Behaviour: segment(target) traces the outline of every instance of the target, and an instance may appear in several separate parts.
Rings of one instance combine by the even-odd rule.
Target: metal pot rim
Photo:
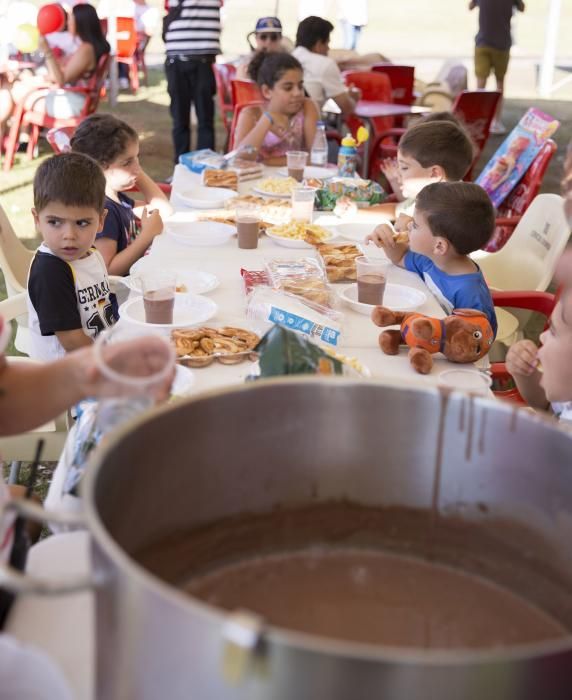
[[[435,387],[420,387],[415,381],[389,378],[371,380],[337,377],[300,376],[295,379],[288,377],[258,381],[248,384],[215,389],[162,406],[131,421],[117,430],[107,443],[96,451],[96,455],[87,471],[82,488],[82,494],[88,529],[91,535],[103,549],[118,569],[137,579],[138,584],[190,609],[196,614],[222,624],[233,614],[188,595],[148,571],[132,559],[114,539],[100,520],[93,497],[102,458],[130,432],[160,414],[172,412],[183,403],[195,403],[225,395],[295,384],[331,384],[375,386],[396,388],[405,391],[439,394],[444,390]],[[294,647],[301,652],[317,653],[374,662],[395,662],[429,666],[478,664],[496,662],[527,660],[572,650],[572,634],[562,639],[482,651],[466,650],[420,650],[343,641],[290,630],[280,627],[269,626],[264,632],[265,639],[274,644],[287,647]],[[566,431],[558,427],[558,421],[547,415],[543,415],[497,400],[494,407],[501,412],[514,413],[528,421],[540,422],[559,433]],[[490,401],[485,397],[474,395],[474,400],[480,403]],[[463,392],[449,392],[453,397]]]

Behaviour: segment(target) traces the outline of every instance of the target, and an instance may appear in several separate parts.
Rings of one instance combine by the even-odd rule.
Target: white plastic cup
[[[291,177],[301,183],[304,177],[304,172],[309,156],[308,152],[302,151],[288,151],[286,153],[288,176]]]
[[[292,208],[292,219],[295,221],[301,221],[305,223],[312,223],[315,195],[315,189],[308,187],[297,187],[292,190],[291,200]]]

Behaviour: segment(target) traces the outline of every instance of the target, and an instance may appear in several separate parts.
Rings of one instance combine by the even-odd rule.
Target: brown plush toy
[[[493,332],[485,313],[471,309],[458,309],[444,319],[438,319],[415,313],[394,312],[385,307],[377,306],[372,313],[372,320],[378,326],[383,327],[401,324],[400,330],[384,330],[379,337],[379,344],[384,353],[391,355],[398,354],[400,345],[405,344],[410,347],[409,356],[412,367],[419,373],[426,374],[431,371],[433,364],[432,354],[442,352],[449,361],[460,363],[473,362],[487,354],[494,340]]]

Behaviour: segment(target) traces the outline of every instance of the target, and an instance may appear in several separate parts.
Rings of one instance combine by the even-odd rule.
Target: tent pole
[[[556,49],[558,37],[559,19],[561,12],[561,0],[550,0],[546,24],[544,50],[539,79],[538,91],[541,97],[549,97],[553,90],[553,83],[554,69],[556,57]]]

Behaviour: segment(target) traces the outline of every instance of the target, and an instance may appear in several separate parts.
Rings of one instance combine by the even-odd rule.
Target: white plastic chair
[[[25,292],[27,288],[27,277],[32,260],[34,256],[34,252],[25,247],[16,234],[2,206],[0,206],[0,268],[4,276],[8,297]],[[22,353],[29,354],[29,332],[27,311],[17,319],[18,327],[15,340],[15,346]]]
[[[541,194],[534,199],[524,214],[506,245],[500,251],[490,253],[480,250],[470,255],[479,265],[488,284],[493,289],[504,291],[546,291],[552,280],[557,263],[570,237],[570,228],[564,214],[563,198],[555,194]],[[519,336],[514,330],[514,316],[518,319],[521,328],[530,316],[530,312],[524,311],[513,314],[506,312],[497,315],[499,323],[498,339],[508,346]],[[512,324],[512,329],[508,329],[508,324]]]
[[[57,461],[63,449],[68,430],[68,423],[67,414],[63,414],[40,428],[20,435],[0,437],[0,459],[8,462],[12,462],[11,481],[14,481],[18,471],[17,463],[24,461],[30,461],[34,459],[38,439],[44,439],[44,448],[42,454],[42,461]],[[27,312],[26,293],[21,293],[0,301],[0,314],[6,323],[16,319],[23,313]],[[30,363],[35,362],[28,357],[8,357],[8,363]]]

